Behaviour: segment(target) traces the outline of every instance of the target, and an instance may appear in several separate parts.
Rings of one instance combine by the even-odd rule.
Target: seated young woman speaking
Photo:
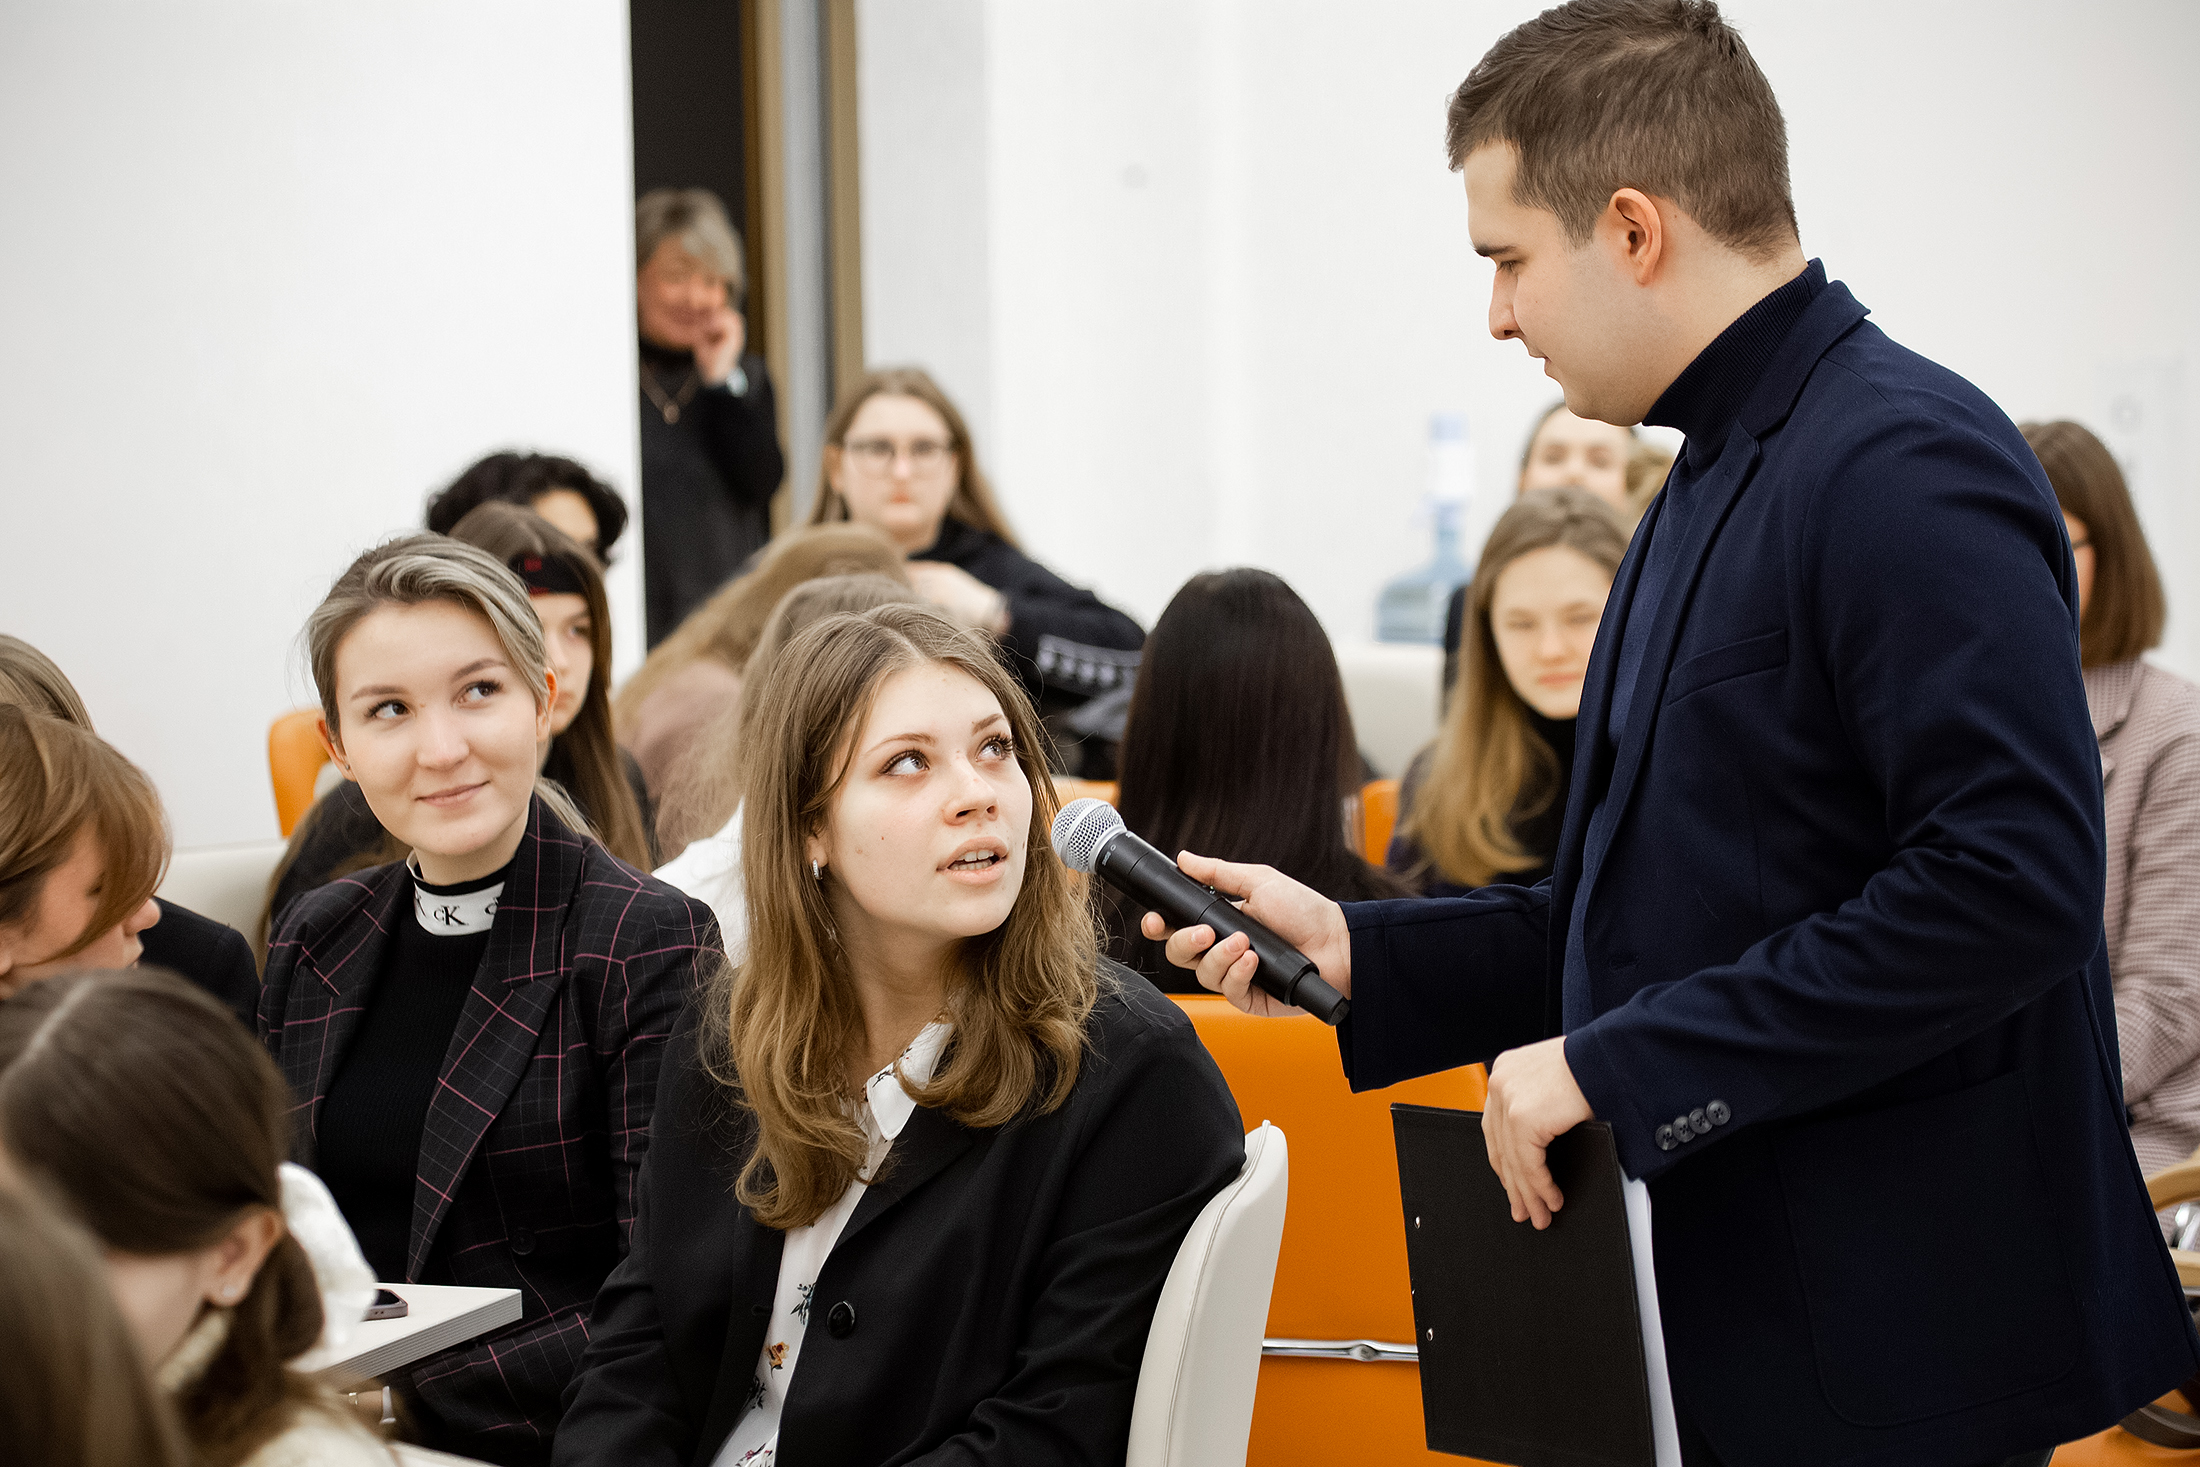
[[[511,1328],[430,1357],[385,1381],[406,1394],[427,1444],[502,1464],[545,1460],[564,1388],[579,1358],[588,1304],[625,1249],[664,1044],[716,938],[707,909],[615,859],[536,770],[558,692],[527,586],[493,554],[446,537],[416,534],[366,552],[342,575],[307,624],[308,650],[330,754],[409,857],[309,891],[287,908],[270,949],[259,1015],[267,1044],[295,1095],[302,1159],[321,1174],[382,1281],[518,1288],[523,1316]]]
[[[757,735],[744,755],[748,957],[725,971],[669,1052],[633,1248],[601,1293],[555,1447],[558,1464],[1121,1464],[1144,1344],[1158,1295],[1189,1224],[1244,1161],[1239,1115],[1219,1073],[1178,1008],[1100,956],[1083,895],[1047,840],[1054,804],[1037,722],[1021,688],[977,637],[925,608],[898,605],[825,619],[791,641],[765,677]]]

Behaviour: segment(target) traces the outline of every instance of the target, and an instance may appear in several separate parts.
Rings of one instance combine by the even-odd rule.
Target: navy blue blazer
[[[1608,742],[1619,640],[1662,504],[1623,562],[1587,674],[1571,794],[1553,877],[1535,888],[1493,887],[1453,900],[1347,906],[1355,984],[1340,1049],[1355,1089],[1383,1086],[1566,1031],[1567,1061],[1631,1174],[1651,1182],[1661,1308],[1677,1402],[1726,1462],[1934,1464],[2012,1455],[2093,1432],[2195,1372],[2200,1353],[2126,1133],[2101,911],[2105,874],[2101,769],[2078,668],[2074,568],[2054,496],[2024,440],[1983,393],[1887,339],[1839,283],[1821,288],[1780,342],[1702,477],[1647,638],[1618,748]],[[1598,800],[1618,802],[1603,849],[1585,849]],[[1585,963],[1566,973],[1566,933],[1581,906]]]

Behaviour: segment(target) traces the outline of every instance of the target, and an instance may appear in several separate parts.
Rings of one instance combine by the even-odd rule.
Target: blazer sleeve
[[[739,361],[750,382],[749,392],[738,396],[724,386],[706,391],[699,397],[706,446],[736,504],[749,508],[767,503],[784,478],[784,456],[778,440],[774,389],[762,358],[745,354]]]
[[[586,1351],[564,1395],[562,1418],[553,1443],[553,1467],[615,1462],[640,1467],[676,1467],[687,1462],[694,1451],[698,1413],[685,1398],[676,1378],[652,1282],[659,1264],[651,1244],[652,1193],[665,1169],[644,1163],[640,1171],[636,1222],[628,1254],[605,1280],[588,1318]],[[692,1026],[685,1023],[667,1050],[663,1085],[652,1120],[652,1151],[667,1150],[666,1135],[683,1136],[694,1127],[696,1081],[701,1075]]]
[[[1351,934],[1352,988],[1350,1016],[1338,1028],[1339,1056],[1354,1092],[1488,1060],[1504,1050],[1540,1040],[1548,1035],[1548,1003],[1550,882],[1530,887],[1491,885],[1458,897],[1355,903],[1343,907]]]
[[[1699,1149],[1661,1153],[1652,1142],[1657,1122],[1721,1096],[1737,1122],[1757,1122],[1814,1110],[1916,1067],[2010,1015],[2088,964],[2101,946],[2104,877],[2101,775],[2076,653],[2075,574],[2051,497],[1987,435],[1902,418],[1863,441],[1836,470],[1799,534],[1795,632],[1831,680],[1840,726],[1786,736],[1822,738],[1824,758],[1855,767],[1858,797],[1883,810],[1888,854],[1854,898],[1773,931],[1729,963],[1646,989],[1567,1036],[1565,1056],[1598,1118],[1612,1122],[1629,1175],[1647,1180]]]
[[[1138,1375],[1158,1296],[1184,1237],[1199,1210],[1243,1168],[1244,1146],[1236,1107],[1217,1068],[1187,1024],[1155,1031],[1139,1053],[1114,1060],[1104,1105],[1091,1116],[1039,1270],[1039,1286],[1012,1374],[1000,1391],[974,1408],[966,1429],[916,1459],[908,1467],[1119,1467],[1125,1456]]]
[[[2156,749],[2144,773],[2143,792],[2131,827],[2131,850],[2111,853],[2111,859],[2128,861],[2126,900],[2129,916],[2112,976],[2126,1103],[2138,1107],[2165,1081],[2183,1074],[2200,1056],[2200,888],[2192,874],[2200,855],[2200,728],[2186,728]]]

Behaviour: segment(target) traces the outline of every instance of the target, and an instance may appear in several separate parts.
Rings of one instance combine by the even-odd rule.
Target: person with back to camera
[[[2193,1375],[2200,1349],[2125,1131],[2103,931],[2103,786],[2079,665],[2076,571],[2052,489],[2016,428],[1972,385],[1889,341],[1801,249],[1787,184],[1784,124],[1767,81],[1709,0],[1571,0],[1507,34],[1450,100],[1448,152],[1465,179],[1473,246],[1495,262],[1491,333],[1525,342],[1583,417],[1679,427],[1686,446],[1623,561],[1585,682],[1568,808],[1551,879],[1443,900],[1341,908],[1272,871],[1185,856],[1186,873],[1236,894],[1352,1001],[1339,1050],[1355,1088],[1493,1058],[1483,1134],[1516,1218],[1541,1228],[1563,1201],[1543,1160],[1548,1142],[1587,1118],[1608,1122],[1625,1172],[1649,1184],[1664,1342],[1685,1459],[1694,1464],[2034,1464]],[[1195,927],[1170,938],[1170,958],[1258,1012],[1244,940]]]
[[[2167,612],[2162,584],[2121,471],[2105,446],[2080,424],[2065,421],[2022,425],[2059,502],[2073,550],[2080,608],[2079,650],[2104,779],[2107,861],[2105,935],[2132,1143],[2142,1170],[2150,1175],[2186,1159],[2200,1146],[2200,886],[2192,877],[2200,858],[2200,687],[2143,659],[2159,643]]]
[[[307,647],[330,753],[382,823],[413,855],[308,892],[285,912],[269,952],[260,1012],[263,1036],[297,1099],[300,1158],[324,1177],[380,1280],[519,1288],[523,1318],[505,1331],[434,1355],[387,1381],[405,1396],[428,1444],[497,1463],[546,1459],[561,1393],[579,1356],[588,1302],[626,1248],[663,1045],[716,937],[706,909],[613,858],[536,768],[558,693],[526,586],[492,554],[446,537],[413,534],[364,553],[337,581],[306,624]]]
[[[1082,895],[1048,841],[1054,803],[1035,714],[984,642],[927,607],[891,606],[819,622],[787,644],[764,679],[756,744],[744,754],[748,955],[721,973],[670,1051],[633,1251],[604,1287],[556,1444],[558,1464],[993,1464],[1037,1467],[1123,1462],[1143,1347],[1162,1285],[1191,1222],[1245,1160],[1238,1113],[1218,1071],[1177,1007],[1100,956]]]
[[[1487,539],[1472,581],[1463,687],[1449,700],[1436,743],[1414,757],[1400,789],[1398,825],[1385,860],[1388,868],[1429,896],[1452,896],[1499,880],[1529,886],[1551,875],[1572,776],[1577,718],[1586,672],[1612,581],[1627,547],[1627,530],[1607,503],[1582,488],[1557,488],[1526,492],[1497,522]]]
[[[92,1240],[53,1208],[0,1173],[0,1357],[9,1367],[0,1373],[0,1433],[15,1461],[45,1467],[188,1467],[191,1461],[179,1429],[151,1381],[108,1286],[103,1264]]]
[[[844,392],[829,419],[811,524],[848,520],[878,529],[908,556],[907,570],[918,591],[963,624],[994,638],[1044,717],[1066,714],[1092,698],[1130,685],[1145,634],[1134,620],[1027,557],[1017,545],[983,472],[963,417],[922,369],[903,367],[869,372]]]
[[[657,877],[709,906],[717,920],[724,951],[736,964],[744,959],[748,923],[742,852],[743,834],[741,759],[762,713],[760,690],[773,662],[786,644],[812,625],[833,615],[868,611],[884,605],[917,604],[919,599],[907,584],[881,575],[846,575],[809,580],[788,591],[774,611],[743,672],[743,700],[702,735],[686,781],[671,797],[682,825],[714,832],[691,842],[679,856],[659,869]]]
[[[483,503],[505,503],[532,510],[594,556],[598,564],[609,564],[613,547],[624,532],[630,512],[619,494],[575,460],[553,455],[499,451],[476,461],[448,486],[429,497],[424,518],[425,529],[448,535],[472,511]]]
[[[736,576],[688,615],[676,631],[653,648],[641,667],[620,688],[612,706],[621,742],[633,750],[654,794],[661,803],[675,787],[702,730],[741,703],[743,671],[775,607],[792,587],[821,576],[875,574],[908,583],[901,553],[873,529],[842,524],[794,528],[777,536]],[[661,835],[673,853],[696,832],[668,827]]]
[[[645,591],[647,644],[655,646],[770,538],[769,504],[785,475],[773,391],[762,357],[747,352],[741,298],[746,284],[741,244],[718,197],[703,188],[651,190],[635,205]]]
[[[371,1280],[323,1187],[284,1160],[291,1136],[286,1089],[264,1052],[211,998],[167,973],[133,971],[69,974],[0,1005],[0,1171],[40,1187],[86,1225],[103,1247],[112,1295],[200,1467],[397,1467],[396,1457],[332,1392],[295,1363],[324,1338],[340,1343],[373,1297]]]
[[[156,896],[151,897],[157,918],[134,928],[143,962],[180,973],[225,1003],[249,1027],[257,1005],[259,974],[252,948],[242,932]],[[88,711],[72,683],[52,660],[20,639],[0,634],[0,702],[61,719],[89,733],[95,732]],[[127,864],[141,865],[145,854],[155,855],[150,875],[156,885],[170,846],[157,795],[139,772],[115,755],[97,760],[110,772],[100,777],[132,790],[130,830],[112,837],[102,849],[130,847],[135,851]],[[12,798],[9,808],[28,813],[45,797],[25,793]],[[19,833],[54,829],[41,816],[31,816]],[[110,966],[116,955],[109,951],[106,961],[92,961],[79,966]],[[142,909],[132,908],[133,916],[143,919]]]
[[[530,605],[542,626],[547,665],[556,678],[558,695],[550,712],[550,739],[540,752],[542,775],[557,784],[610,853],[639,871],[654,865],[654,805],[635,758],[615,742],[609,698],[612,640],[608,601],[599,565],[586,550],[533,512],[499,501],[477,506],[453,528],[452,539],[480,547],[509,567],[527,585]],[[359,784],[347,778],[325,792],[299,821],[269,883],[268,929],[300,895],[344,875],[406,858],[402,841],[378,819]]]
[[[1409,895],[1408,887],[1361,857],[1349,841],[1349,812],[1356,808],[1363,769],[1334,654],[1319,621],[1287,583],[1265,570],[1236,569],[1194,576],[1176,593],[1151,632],[1137,675],[1121,748],[1117,807],[1127,827],[1166,852],[1193,848],[1237,859],[1262,858],[1333,900],[1368,900]],[[1204,992],[1137,930],[1139,912],[1110,886],[1097,885],[1111,955],[1168,992]]]

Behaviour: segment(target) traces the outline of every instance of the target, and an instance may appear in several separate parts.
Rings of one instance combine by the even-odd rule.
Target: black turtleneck
[[[1681,429],[1687,439],[1655,506],[1637,534],[1650,537],[1625,619],[1614,675],[1614,694],[1607,726],[1609,742],[1616,748],[1623,739],[1644,647],[1696,506],[1695,488],[1723,453],[1733,423],[1787,335],[1826,283],[1822,263],[1813,260],[1797,277],[1764,297],[1722,332],[1689,364],[1653,405],[1644,422]]]
[[[645,341],[640,344],[642,395],[640,411],[647,641],[653,646],[726,580],[769,538],[769,503],[784,474],[772,387],[761,357],[745,355],[729,385],[702,388],[691,352],[667,350]],[[660,397],[674,404],[676,421],[667,422]]]

